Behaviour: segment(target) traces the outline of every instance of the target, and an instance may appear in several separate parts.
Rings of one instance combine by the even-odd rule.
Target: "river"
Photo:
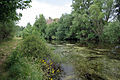
[[[60,78],[58,79],[63,80],[120,80],[120,50],[119,45],[111,44],[113,45],[107,44],[99,44],[87,43],[71,42],[67,42],[51,41],[53,42],[49,42],[48,44],[52,49],[55,55],[58,55],[58,53],[60,57],[59,62],[61,65],[61,69],[62,67],[63,71]]]

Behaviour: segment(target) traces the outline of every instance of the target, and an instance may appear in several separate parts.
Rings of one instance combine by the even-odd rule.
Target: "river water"
[[[99,44],[87,43],[69,42],[61,42],[51,41],[53,42],[49,42],[48,44],[52,49],[55,55],[59,54],[60,58],[59,64],[60,62],[61,66],[61,67],[63,71],[60,78],[58,79],[63,80],[120,80],[120,49],[119,45],[114,45],[116,44],[111,45],[107,44]]]

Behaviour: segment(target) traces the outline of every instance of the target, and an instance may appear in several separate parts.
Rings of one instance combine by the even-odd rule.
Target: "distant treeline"
[[[22,34],[23,38],[28,35],[31,34],[35,33],[39,33],[39,35],[44,37],[46,39],[50,40],[54,39],[59,40],[70,40],[87,41],[105,42],[114,43],[119,43],[120,41],[120,1],[118,0],[73,0],[72,6],[72,10],[71,14],[63,14],[60,18],[59,20],[55,21],[50,24],[47,24],[45,19],[43,15],[41,15],[38,17],[36,17],[36,20],[33,26],[29,23],[27,25],[25,29],[24,29]]]

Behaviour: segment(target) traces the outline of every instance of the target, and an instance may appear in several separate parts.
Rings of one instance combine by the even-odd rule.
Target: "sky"
[[[24,10],[17,10],[18,14],[19,12],[23,14],[21,15],[23,15],[21,19],[18,23],[19,26],[26,26],[29,21],[32,25],[33,25],[35,21],[36,16],[39,16],[39,14],[43,14],[47,20],[49,17],[54,18],[60,18],[62,14],[69,13],[67,14],[71,13],[72,7],[71,9],[72,1],[73,0],[32,0],[32,4],[31,2],[32,7]]]

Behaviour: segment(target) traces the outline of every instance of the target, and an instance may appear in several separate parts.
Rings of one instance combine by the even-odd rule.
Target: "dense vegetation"
[[[50,55],[50,54],[43,41],[41,41],[41,39],[35,36],[30,35],[32,36],[27,37],[16,49],[10,56],[7,61],[7,63],[6,61],[7,66],[6,68],[8,69],[10,76],[9,74],[9,79],[12,80],[14,79],[15,80],[21,79],[24,80],[22,79],[26,80],[30,79],[37,80],[42,80],[43,75],[42,72],[40,64],[37,63],[41,61],[39,60],[41,60],[45,57],[48,57],[46,56],[47,54]],[[14,76],[15,74],[16,76],[16,77]]]
[[[71,14],[63,14],[60,18],[59,20],[54,20],[51,24],[47,24],[46,20],[43,14],[40,14],[35,20],[35,22],[32,26],[29,22],[26,27],[21,27],[17,25],[16,26],[16,21],[18,21],[22,15],[21,13],[17,13],[16,10],[19,9],[25,9],[31,6],[28,4],[32,1],[30,0],[1,0],[0,3],[0,42],[4,40],[12,39],[14,36],[23,38],[21,42],[17,47],[10,55],[6,61],[6,70],[8,71],[8,75],[7,80],[58,80],[58,78],[54,76],[59,76],[60,72],[60,65],[56,63],[59,62],[61,58],[59,54],[54,54],[51,50],[51,49],[47,47],[45,39],[48,40],[59,40],[63,41],[64,40],[68,41],[71,40],[78,41],[91,42],[89,41],[100,43],[98,42],[109,43],[120,43],[120,1],[118,0],[73,0],[72,6],[72,10]],[[107,80],[108,79],[105,74],[104,76],[101,71],[101,70],[105,71],[104,69],[110,68],[108,67],[110,66],[106,64],[106,68],[102,67],[102,61],[98,61],[96,60],[88,62],[86,58],[87,55],[89,55],[91,59],[95,57],[90,54],[95,53],[98,57],[98,54],[100,55],[104,55],[98,53],[102,53],[100,52],[93,52],[89,53],[85,52],[85,53],[81,55],[75,54],[69,54],[67,58],[71,59],[75,63],[75,67],[78,71],[78,76],[86,80],[93,80],[97,79],[99,80],[103,79]],[[116,80],[118,74],[115,73]],[[108,70],[108,74],[110,73],[110,76],[111,74]],[[117,67],[119,71],[119,67],[117,66]],[[90,51],[88,48],[88,52]],[[103,59],[106,59],[106,55],[105,58]],[[80,51],[82,51],[81,48]],[[118,56],[117,59],[119,59]],[[64,58],[63,56],[62,59]]]
[[[41,16],[38,18],[36,18],[36,20],[33,26],[31,27],[33,28],[35,27],[43,37],[49,40],[55,39],[60,40],[70,40],[87,41],[103,42],[112,43],[119,43],[120,38],[119,31],[120,27],[119,14],[119,10],[120,6],[118,5],[119,3],[119,1],[117,0],[116,1],[112,0],[100,0],[102,1],[94,0],[84,0],[86,1],[80,0],[73,0],[72,9],[73,7],[72,13],[70,14],[66,14],[62,15],[58,21],[54,21],[53,23],[49,24],[46,25],[45,19],[43,15],[39,15]],[[32,29],[27,28],[30,30]]]

